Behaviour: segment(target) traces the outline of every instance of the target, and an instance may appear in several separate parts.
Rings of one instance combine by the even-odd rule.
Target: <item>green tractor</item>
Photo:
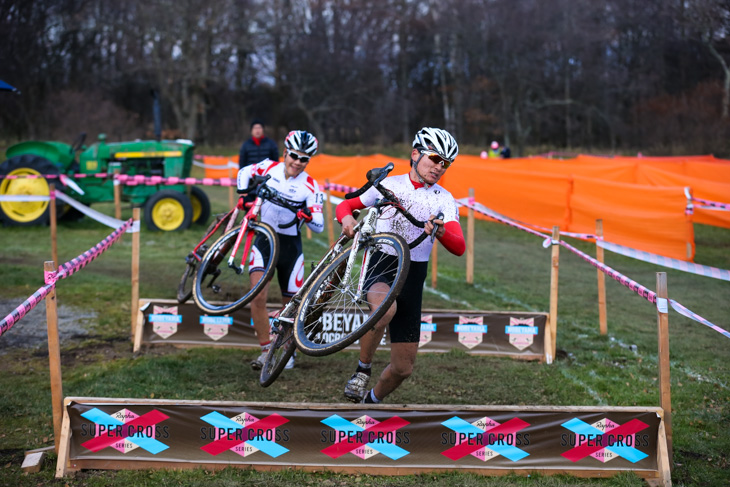
[[[113,163],[118,163],[122,174],[170,177],[189,177],[193,158],[193,143],[186,140],[160,140],[108,143],[104,134],[100,134],[98,142],[88,147],[83,146],[84,133],[71,145],[59,142],[28,141],[11,146],[6,152],[7,160],[0,165],[0,195],[49,195],[49,182],[46,178],[26,176],[65,175],[73,182],[64,187],[58,179],[54,179],[57,188],[85,205],[114,201],[114,185],[112,178],[98,178],[91,175],[112,171]],[[122,186],[122,200],[144,208],[144,220],[151,230],[173,231],[186,229],[191,223],[205,224],[210,216],[210,204],[207,195],[197,186],[174,185]],[[47,223],[49,216],[49,201],[22,202],[16,201],[0,201],[0,217],[6,225],[34,225]],[[81,216],[76,210],[57,200],[57,209],[62,218],[72,219]],[[74,178],[78,174],[90,176]],[[75,155],[81,150],[77,162]]]
[[[83,145],[87,134],[83,133],[71,145],[59,142],[30,141],[17,144],[7,149],[6,159],[0,166],[0,196],[49,195],[49,181],[41,175],[56,175],[56,187],[87,206],[94,203],[114,201],[114,182],[111,177],[103,178],[93,177],[99,173],[111,173],[118,167],[120,174],[188,178],[192,167],[194,144],[188,140],[161,140],[160,100],[156,91],[152,90],[155,140],[107,143],[105,134],[99,134],[98,142],[88,147]],[[185,230],[191,223],[206,224],[210,216],[210,203],[206,194],[198,186],[174,185],[153,185],[121,186],[121,199],[144,209],[144,219],[149,229],[160,231]],[[11,201],[0,201],[0,219],[6,225],[34,225],[48,223],[50,213],[48,201]],[[57,199],[57,215],[66,219],[79,219],[83,214]],[[67,176],[60,182],[61,175]]]

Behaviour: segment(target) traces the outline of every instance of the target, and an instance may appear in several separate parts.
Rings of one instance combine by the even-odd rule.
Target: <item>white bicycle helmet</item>
[[[285,140],[285,145],[286,149],[304,153],[311,157],[317,152],[318,144],[316,137],[305,131],[296,130],[289,132]]]
[[[413,143],[413,148],[431,151],[435,153],[446,161],[453,162],[458,154],[458,144],[452,135],[445,130],[431,127],[424,127],[416,133]]]

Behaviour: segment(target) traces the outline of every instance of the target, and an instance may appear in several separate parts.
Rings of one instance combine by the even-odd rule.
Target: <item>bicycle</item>
[[[409,245],[401,236],[391,233],[375,233],[375,223],[389,207],[405,216],[415,226],[423,228],[424,224],[402,207],[394,194],[379,184],[395,166],[390,163],[383,168],[368,171],[366,184],[356,191],[345,195],[347,199],[358,197],[371,187],[375,187],[383,197],[367,210],[365,217],[355,226],[356,236],[351,239],[343,233],[312,270],[300,289],[271,321],[271,347],[260,374],[260,385],[267,387],[275,381],[296,349],[313,356],[324,356],[341,350],[353,343],[369,331],[388,310],[404,285],[410,263],[410,252],[405,249],[417,247],[428,236],[425,232]],[[349,315],[351,320],[340,331],[334,331],[334,323],[340,318],[345,322]],[[387,289],[376,293],[372,289],[377,282],[385,282]],[[435,226],[431,236],[432,242],[437,230]],[[440,214],[433,220],[442,219],[444,215]]]
[[[199,308],[210,315],[222,315],[230,313],[248,304],[272,277],[278,260],[280,247],[276,231],[268,224],[258,221],[258,217],[263,201],[267,200],[284,207],[295,213],[300,210],[310,214],[305,205],[293,205],[280,197],[277,191],[265,184],[271,176],[257,176],[253,177],[248,188],[238,191],[239,194],[251,193],[256,194],[256,198],[237,228],[227,231],[206,250],[201,260],[193,282],[192,297]],[[249,274],[253,265],[261,269],[261,277],[255,282],[250,282]],[[288,223],[277,225],[281,228],[288,228],[301,221],[296,216]],[[236,257],[243,241],[245,241],[239,263],[236,262]],[[233,209],[228,225],[235,221]],[[245,272],[248,265],[249,272]]]

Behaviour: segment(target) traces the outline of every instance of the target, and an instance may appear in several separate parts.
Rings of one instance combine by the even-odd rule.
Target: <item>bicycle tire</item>
[[[294,324],[294,336],[298,348],[307,355],[320,356],[328,355],[343,349],[357,340],[370,330],[387,311],[400,292],[405,281],[410,263],[410,251],[406,242],[402,237],[391,233],[374,234],[368,243],[360,246],[358,254],[363,256],[366,251],[371,253],[371,259],[374,251],[388,247],[392,252],[385,252],[396,256],[396,262],[390,271],[395,271],[395,276],[390,282],[390,289],[381,303],[377,308],[371,309],[366,301],[356,301],[351,299],[352,289],[357,287],[362,268],[351,270],[350,281],[347,287],[341,286],[342,279],[352,247],[337,255],[334,259],[321,273],[304,294]],[[328,327],[332,327],[332,315],[335,311],[342,316],[351,314],[348,331],[343,323],[343,332],[328,333]],[[330,323],[325,323],[324,315],[330,311]],[[360,313],[362,322],[356,327],[357,313]],[[371,260],[370,269],[376,270],[377,263]],[[363,262],[358,256],[355,262]]]
[[[296,350],[296,343],[293,337],[293,333],[294,329],[292,323],[280,323],[281,333],[275,333],[275,337],[271,340],[271,346],[261,370],[260,375],[259,382],[262,387],[267,387],[273,383],[279,376],[284,369],[287,363]]]
[[[253,232],[252,243],[261,235],[264,239],[259,243],[268,243],[269,258],[266,264],[261,278],[254,285],[250,285],[248,272],[239,273],[227,266],[228,258],[241,227],[232,230],[222,236],[208,249],[200,263],[193,286],[193,298],[197,306],[203,311],[211,315],[221,315],[233,312],[249,303],[272,277],[278,260],[280,248],[277,234],[269,224],[258,222],[250,222],[247,232]],[[250,265],[247,255],[244,261],[246,266]],[[245,248],[245,237],[241,243],[241,249]]]

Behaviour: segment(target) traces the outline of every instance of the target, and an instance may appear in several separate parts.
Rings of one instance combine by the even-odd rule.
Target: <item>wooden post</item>
[[[60,345],[58,330],[58,321],[56,295],[55,285],[46,297],[46,311],[48,344],[50,379],[52,408],[54,432],[54,442],[56,454],[58,451],[61,435],[61,430],[63,414],[63,394],[61,368]],[[55,262],[47,260],[44,264],[44,273],[55,272]]]
[[[599,312],[599,329],[601,335],[607,335],[606,295],[605,286],[605,274],[599,269],[597,269],[598,298]],[[604,249],[598,245],[598,239],[603,237],[603,228],[602,219],[596,219],[596,234],[597,238],[596,253],[597,260],[601,263],[604,263]]]
[[[235,181],[233,173],[232,161],[227,161],[228,176],[232,183],[229,187],[228,197],[229,201],[229,208],[233,208],[235,204],[234,189]]]
[[[115,217],[117,219],[121,219],[121,184],[116,178],[113,180],[114,190]],[[113,172],[115,177],[119,175],[121,170],[119,167],[114,167]]]
[[[332,246],[334,243],[334,235],[333,222],[334,216],[331,204],[331,191],[329,187],[330,183],[329,179],[326,179],[325,182],[327,187],[326,192],[326,211],[325,215],[328,234],[329,245]]]
[[[306,238],[310,240],[311,240],[312,236],[312,234],[311,230],[307,225],[306,227]]]
[[[474,212],[473,208],[469,207],[468,210],[467,235],[466,262],[466,282],[469,284],[473,284],[474,255],[474,234],[475,230],[474,219]],[[474,189],[469,187],[469,201],[472,206],[474,202]]]
[[[140,232],[138,231],[132,233],[132,254],[131,277],[131,336],[134,337],[137,325],[138,310],[139,304],[139,268],[140,246]],[[133,215],[134,225],[140,228],[139,222],[140,218],[140,208],[133,208]]]
[[[434,241],[431,253],[431,262],[432,260],[431,269],[431,284],[433,289],[437,289],[438,257],[438,241]]]
[[[55,184],[51,183],[49,186],[50,204],[50,226],[52,254],[52,260],[54,263],[58,262],[57,243],[57,213],[55,193]]]
[[[552,233],[552,252],[551,267],[550,302],[550,308],[549,312],[550,320],[551,350],[549,351],[550,355],[548,363],[551,363],[556,357],[557,322],[558,312],[558,285],[559,267],[560,231],[558,226],[554,226]]]
[[[673,454],[672,445],[671,397],[670,386],[670,363],[669,340],[668,311],[668,301],[667,280],[665,271],[656,273],[657,314],[658,332],[658,352],[660,401],[660,405],[664,412],[664,421],[666,433],[669,462],[671,467]]]

